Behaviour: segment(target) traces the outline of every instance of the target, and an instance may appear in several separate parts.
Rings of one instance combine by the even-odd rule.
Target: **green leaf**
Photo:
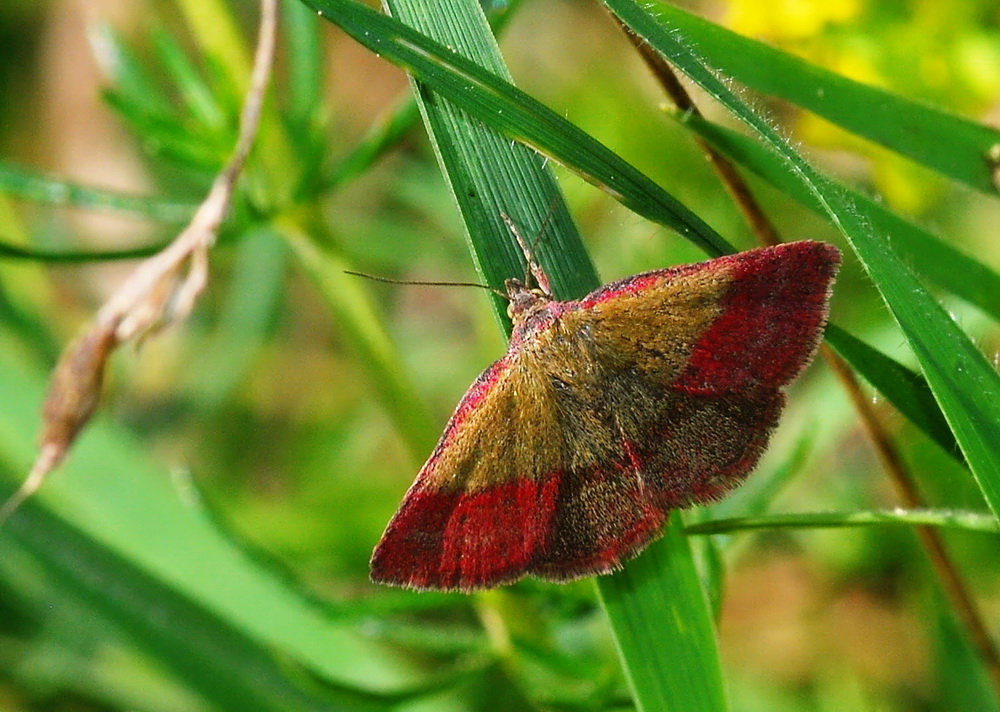
[[[576,126],[562,118],[491,71],[487,71],[455,51],[352,0],[305,0],[360,43],[386,59],[403,67],[461,108],[499,132],[526,144],[559,161],[608,193],[637,213],[676,230],[683,236],[713,255],[734,252],[733,248],[705,222],[632,165]]]
[[[159,596],[166,596],[164,605],[185,601],[189,612],[208,627],[197,634],[188,630],[192,652],[208,638],[212,645],[225,646],[235,632],[255,648],[269,650],[306,670],[332,688],[363,696],[389,694],[410,688],[417,676],[330,611],[324,611],[288,584],[287,578],[267,569],[218,530],[202,508],[182,496],[167,473],[150,462],[147,450],[129,435],[99,418],[89,426],[68,459],[32,501],[49,514],[34,509],[16,513],[0,534],[0,542],[9,543],[16,532],[16,545],[50,558],[68,578],[64,585],[77,587],[79,595],[90,597],[93,586],[104,586],[109,614],[121,604],[122,626],[143,625],[142,616],[157,610]],[[27,368],[21,349],[13,339],[0,339],[0,458],[5,479],[27,472],[35,453],[34,441],[46,383],[43,375]],[[169,617],[146,622],[166,629],[136,633],[139,644],[147,634],[171,646],[183,643],[167,629],[176,623]],[[79,540],[76,550],[68,543],[55,545],[63,536]]]
[[[249,84],[251,62],[250,53],[241,35],[231,10],[220,0],[176,0],[176,4],[185,18],[193,37],[217,80],[221,80],[222,86],[215,84],[215,94],[224,96],[224,105],[238,106]]]
[[[418,84],[414,93],[465,226],[477,265],[487,284],[501,289],[507,277],[525,275],[524,255],[502,217],[506,213],[529,241],[546,225],[545,239],[539,242],[536,256],[552,279],[553,287],[563,298],[580,297],[598,285],[596,274],[550,172],[544,169],[544,159],[525,147],[512,144],[507,138],[448,103],[425,99]],[[509,78],[483,14],[475,3],[431,4],[409,0],[390,0],[389,5],[393,12],[419,29],[457,48],[494,73]],[[495,298],[493,302],[498,318],[506,325],[506,300]]]
[[[499,285],[507,276],[524,274],[523,255],[500,217],[507,213],[526,236],[535,236],[552,211],[537,257],[551,279],[553,290],[563,298],[579,296],[597,286],[596,277],[541,157],[506,139],[418,84],[415,91],[440,160],[464,220],[479,269],[490,284]],[[677,709],[722,710],[724,695],[711,616],[687,545],[677,533],[669,535],[616,575],[597,579],[638,707],[648,710],[661,709],[665,700]],[[474,73],[477,83],[490,76],[508,77],[487,26],[476,3],[433,3],[398,0],[390,3],[392,11],[455,50],[448,59]],[[546,132],[547,138],[567,148],[583,140],[597,160],[610,162],[620,171],[615,190],[646,199],[652,194],[656,212],[666,215],[688,233],[720,250],[724,244],[714,232],[632,167],[566,122],[551,122],[551,114],[538,105],[539,113],[516,116],[519,128]],[[406,54],[431,71],[435,67],[407,42],[426,44],[426,39],[353,2],[326,1],[311,3],[353,36],[377,51]],[[460,94],[496,115],[504,109],[493,96],[494,90],[510,95],[512,87],[503,80],[485,90],[480,86],[469,87],[469,77],[437,72],[436,77]],[[677,666],[674,646],[689,650],[697,665]],[[472,57],[494,74],[485,75],[464,57]],[[686,595],[673,597],[662,594],[676,589]]]
[[[107,546],[67,523],[34,502],[29,502],[13,517],[0,539],[4,559],[30,557],[45,574],[45,596],[65,606],[72,601],[106,637],[109,630],[125,635],[133,645],[147,652],[217,709],[238,712],[251,709],[269,712],[316,711],[344,708],[335,700],[350,701],[352,711],[363,701],[373,710],[377,697],[346,688],[324,692],[300,673],[297,680],[288,674],[287,665],[278,660],[269,646],[244,634],[225,620],[186,598],[178,588],[136,566]]]
[[[679,512],[674,512],[663,539],[650,546],[642,555],[613,576],[597,578],[598,590],[614,631],[616,644],[623,659],[630,662],[625,669],[639,709],[648,712],[663,710],[723,710],[728,708],[716,647],[700,639],[695,630],[713,630],[713,625],[707,600],[699,582]],[[673,622],[664,627],[664,619]]]
[[[311,126],[320,119],[319,114],[323,105],[323,93],[326,86],[319,19],[301,2],[282,2],[282,19],[281,26],[288,66],[288,93],[289,113],[295,123],[302,127]]]
[[[228,154],[229,146],[208,143],[200,137],[192,135],[188,128],[179,123],[176,116],[170,113],[152,109],[141,100],[134,100],[113,90],[106,90],[103,98],[136,132],[144,137],[143,148],[152,155],[164,157],[194,171],[207,174],[214,172],[222,165]]]
[[[829,324],[826,333],[826,340],[839,354],[867,378],[872,385],[880,392],[906,417],[945,451],[964,464],[963,458],[948,424],[940,410],[926,381],[921,375],[907,368],[835,325]]]
[[[921,276],[1000,320],[1000,276],[981,262],[960,252],[937,236],[894,213],[875,201],[834,182],[836,189],[844,192],[870,222],[872,228],[879,233],[892,236],[892,248]],[[749,138],[732,130],[706,121],[696,116],[688,114],[680,117],[685,124],[731,160],[749,169],[815,212],[828,217],[818,198],[789,172],[775,153]]]
[[[170,243],[163,243],[149,246],[123,250],[103,251],[77,251],[63,250],[57,251],[23,248],[8,242],[0,242],[0,258],[19,260],[69,264],[104,261],[129,260],[151,256],[165,247]]]
[[[780,97],[815,113],[843,128],[884,146],[948,177],[990,195],[998,195],[994,174],[998,160],[990,157],[1000,141],[1000,131],[881,89],[865,85],[829,71],[664,3],[657,1],[645,10],[651,15],[657,15],[680,40],[711,61],[710,72],[738,79],[743,84],[762,93]],[[643,23],[632,24],[633,10],[639,6],[630,0],[610,0],[606,4],[635,28]]]
[[[72,182],[43,175],[16,165],[0,162],[0,190],[13,196],[49,205],[72,207],[94,211],[129,215],[172,224],[183,224],[190,220],[197,206],[193,203],[124,193],[78,185]]]
[[[793,529],[896,525],[913,527],[930,526],[981,533],[994,534],[1000,533],[1000,523],[991,515],[973,512],[929,509],[907,510],[896,509],[872,511],[776,514],[748,517],[735,517],[701,522],[685,527],[686,534],[706,535],[724,533],[736,533],[755,530],[789,528]]]
[[[222,125],[215,126],[215,130],[206,130],[204,125],[190,120],[189,112],[181,112],[166,96],[162,84],[133,54],[117,34],[108,28],[102,28],[94,43],[96,56],[112,88],[105,90],[104,97],[108,104],[144,138],[143,147],[155,155],[163,155],[198,170],[209,171],[218,167],[227,155],[233,139]],[[196,88],[200,80],[179,49],[164,33],[158,33],[157,48],[168,70],[180,83],[177,88],[189,102],[194,101],[196,110],[212,111],[204,103],[216,105],[211,94]]]
[[[216,100],[210,88],[193,63],[187,57],[177,41],[167,32],[161,30],[153,32],[153,42],[162,63],[172,78],[175,87],[184,101],[187,111],[197,123],[207,128],[218,130],[225,138],[229,138],[230,133],[227,129],[227,117],[225,112]]]
[[[294,160],[298,162],[298,180],[292,197],[296,200],[307,200],[322,193],[326,187],[324,182],[331,152],[329,146],[330,138],[324,94],[328,85],[325,77],[322,38],[320,33],[321,20],[303,4],[294,0],[287,0],[281,4],[282,13],[278,46],[284,49],[284,61],[287,65],[286,95],[287,133],[294,152]]]
[[[118,93],[131,103],[143,105],[149,113],[166,114],[173,110],[172,104],[163,92],[162,88],[114,29],[104,24],[98,24],[90,35],[95,57],[102,72],[110,84],[116,85]]]

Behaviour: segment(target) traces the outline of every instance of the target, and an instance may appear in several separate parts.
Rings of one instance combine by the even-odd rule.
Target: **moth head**
[[[544,305],[549,299],[541,289],[530,289],[521,279],[511,278],[505,281],[505,288],[509,302],[507,309],[508,316],[515,322],[522,321],[531,313]]]

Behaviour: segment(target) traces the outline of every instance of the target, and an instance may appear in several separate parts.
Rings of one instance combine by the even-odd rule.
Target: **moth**
[[[371,564],[372,581],[416,589],[471,591],[508,584],[528,575],[559,583],[612,571],[659,537],[670,510],[715,501],[742,482],[759,461],[786,401],[783,390],[813,358],[826,322],[831,286],[841,262],[839,250],[822,242],[802,241],[631,276],[611,283],[576,301],[555,301],[546,289],[529,289],[524,280],[508,279],[505,284],[513,330],[506,354],[486,369],[468,389],[373,553]]]

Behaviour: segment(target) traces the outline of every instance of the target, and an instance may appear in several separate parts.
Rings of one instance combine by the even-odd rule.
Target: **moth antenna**
[[[543,281],[545,283],[544,292],[551,297],[551,289],[549,288],[547,276],[534,258],[537,253],[537,248],[553,216],[558,199],[555,195],[550,202],[543,220],[531,245],[530,252],[531,257],[527,262],[541,273],[541,277],[536,276],[539,282],[540,288]]]
[[[473,287],[487,290],[509,301],[509,296],[504,292],[484,284],[467,282],[448,282],[428,281],[400,280],[349,270],[344,270],[345,274],[362,277],[368,279],[379,282],[402,285],[431,286],[462,287]]]
[[[535,282],[544,294],[551,297],[552,293],[548,277],[534,258],[535,250],[540,239],[545,225],[548,221],[548,217],[533,243],[529,246],[513,220],[505,213],[501,212],[501,216],[521,248],[526,260],[526,268],[524,280],[525,286],[530,287],[532,275]]]
[[[555,209],[557,205],[558,196],[554,196],[550,202],[544,219],[532,246],[532,254],[537,246],[550,223],[554,215]]]

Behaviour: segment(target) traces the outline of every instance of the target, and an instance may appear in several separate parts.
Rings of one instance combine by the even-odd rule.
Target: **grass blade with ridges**
[[[192,202],[176,201],[95,188],[48,176],[8,163],[0,163],[0,191],[20,198],[54,206],[68,207],[133,216],[173,224],[182,224],[190,220],[197,205]]]
[[[999,194],[993,173],[997,161],[989,157],[994,145],[1000,144],[1000,131],[914,100],[849,79],[662,2],[654,2],[649,9],[669,21],[673,33],[696,48],[699,53],[711,59],[715,69],[757,91],[782,98],[811,111],[847,130],[886,147],[950,178],[990,195]],[[621,7],[616,1],[608,3],[613,9]]]
[[[849,197],[879,232],[892,236],[892,246],[921,276],[988,313],[996,319],[1000,319],[1000,275],[979,261],[957,250],[939,237],[898,215],[874,200],[852,190]],[[730,159],[747,168],[810,209],[826,217],[826,213],[816,197],[788,172],[774,153],[742,134],[692,115],[682,117],[683,122]]]
[[[656,544],[647,555],[629,563],[621,574],[597,579],[601,594],[618,640],[624,666],[640,709],[658,709],[665,699],[676,709],[718,710],[724,696],[712,621],[686,543],[681,547]],[[556,197],[542,159],[436,98],[432,98],[418,85],[417,95],[445,171],[461,209],[482,272],[491,281],[523,273],[518,247],[498,215],[507,211],[528,236],[540,226]],[[476,3],[440,5],[417,4],[401,1],[390,4],[409,21],[419,19],[421,27],[449,46],[459,47],[498,72],[505,73],[494,42]],[[565,297],[578,296],[597,285],[592,269],[560,201],[556,203],[550,239],[543,240],[538,258],[548,272],[557,293]],[[681,648],[692,651],[691,657],[710,662],[688,670],[676,665],[672,651]],[[325,2],[320,5],[331,12],[331,19],[340,20],[337,10],[354,10],[357,5]],[[675,590],[693,592],[666,605],[661,592]],[[655,645],[635,646],[634,640],[644,640],[644,631],[657,630]],[[585,273],[572,269],[572,264],[587,265]],[[361,7],[359,18],[363,27],[365,11]],[[688,673],[697,677],[693,685]]]

